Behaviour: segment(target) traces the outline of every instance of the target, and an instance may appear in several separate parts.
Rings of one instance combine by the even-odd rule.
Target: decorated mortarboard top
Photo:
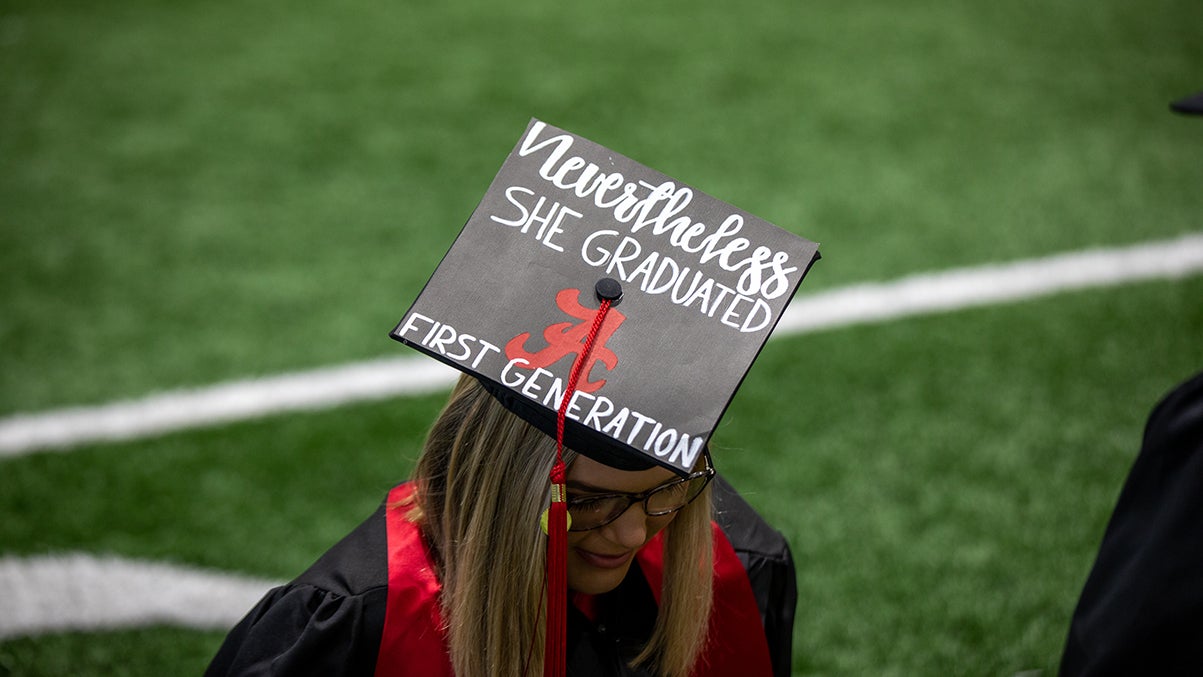
[[[617,298],[599,326],[566,411],[565,445],[600,461],[623,469],[662,465],[681,475],[691,471],[735,392],[805,274],[818,256],[818,245],[569,132],[533,119],[430,280],[390,336],[478,378],[506,407],[554,437],[557,415],[573,364],[583,348],[600,303],[599,294]]]

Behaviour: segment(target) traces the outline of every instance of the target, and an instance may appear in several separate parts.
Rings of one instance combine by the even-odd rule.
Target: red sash
[[[412,496],[412,485],[408,483],[395,487],[389,494],[386,505],[386,521],[388,552],[388,584],[386,614],[375,671],[375,677],[402,677],[406,675],[420,675],[424,677],[454,677],[443,629],[439,600],[440,587],[429,552],[417,525],[405,517],[410,507],[398,504]]]
[[[712,523],[714,544],[714,563],[713,602],[706,646],[693,670],[693,677],[772,677],[773,671],[766,635],[751,585],[743,566],[726,536],[716,523]],[[660,599],[663,567],[662,531],[637,553],[637,559],[658,603]]]
[[[412,485],[407,483],[394,488],[389,494],[386,512],[389,577],[385,621],[375,671],[376,677],[402,677],[409,675],[453,677],[438,599],[440,586],[435,575],[430,555],[416,524],[406,519],[407,506],[391,507],[412,496]],[[694,677],[771,677],[772,671],[767,642],[750,582],[730,543],[716,523],[714,527],[714,600],[707,645],[694,671]],[[638,562],[659,604],[663,565],[663,539],[658,535],[636,554]]]

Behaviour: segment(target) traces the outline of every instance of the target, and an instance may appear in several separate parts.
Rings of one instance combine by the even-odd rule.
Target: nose
[[[648,518],[644,511],[641,503],[635,502],[617,519],[603,527],[606,537],[613,542],[629,549],[635,549],[643,546],[647,541],[648,528],[647,523]]]

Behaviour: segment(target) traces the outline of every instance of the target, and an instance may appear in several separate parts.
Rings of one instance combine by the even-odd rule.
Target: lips
[[[617,569],[627,564],[633,555],[633,551],[629,551],[616,555],[610,555],[597,553],[578,548],[574,549],[579,557],[587,564],[594,567],[604,569]]]

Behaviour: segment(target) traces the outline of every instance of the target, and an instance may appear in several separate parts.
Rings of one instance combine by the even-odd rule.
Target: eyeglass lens
[[[583,531],[602,526],[617,519],[639,499],[639,495],[623,494],[616,494],[570,501],[569,509],[572,520],[571,531]],[[643,500],[644,511],[650,516],[663,516],[679,510],[697,497],[709,481],[710,475],[699,476],[673,482],[656,489],[648,494]]]

